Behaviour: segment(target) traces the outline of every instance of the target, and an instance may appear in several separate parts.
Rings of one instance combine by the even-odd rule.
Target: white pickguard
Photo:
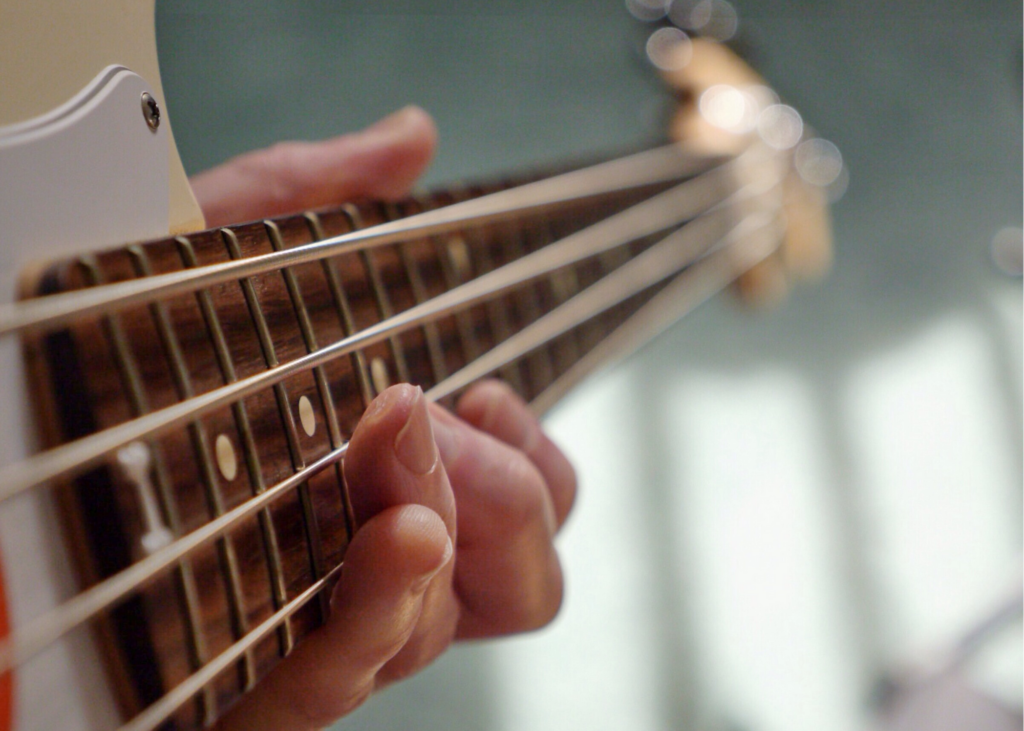
[[[0,129],[0,301],[9,302],[16,296],[18,273],[34,262],[168,234],[169,223],[169,145],[166,123],[151,131],[142,112],[141,93],[154,91],[142,78],[121,66],[108,66],[71,100],[42,116]],[[29,731],[87,731],[117,727],[118,719],[96,653],[86,632],[81,632],[51,648],[15,674],[15,729]],[[0,505],[0,541],[11,620],[15,628],[74,594],[75,589],[50,499],[40,490]],[[5,432],[0,442],[0,464],[11,464],[33,450],[31,422],[18,342],[9,338],[0,342],[0,406]]]

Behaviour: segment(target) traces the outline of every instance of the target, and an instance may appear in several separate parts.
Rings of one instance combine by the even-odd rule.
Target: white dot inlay
[[[449,241],[449,256],[456,273],[460,280],[465,280],[471,277],[471,261],[468,246],[465,240],[460,236],[454,236]]]
[[[316,416],[311,402],[309,398],[305,396],[301,396],[298,403],[299,416],[302,427],[307,436],[313,436],[316,429]]]
[[[237,476],[237,460],[235,450],[230,439],[226,435],[222,434],[217,437],[215,444],[215,451],[217,463],[222,476],[228,481],[232,481]]]
[[[374,357],[370,363],[371,377],[375,391],[379,393],[387,389],[390,385],[390,378],[388,372],[387,365],[383,359],[379,357]]]

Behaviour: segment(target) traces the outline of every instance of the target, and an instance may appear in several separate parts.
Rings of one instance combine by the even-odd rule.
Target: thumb
[[[209,226],[227,225],[339,203],[360,197],[392,199],[405,195],[430,162],[436,146],[437,131],[431,117],[419,107],[408,106],[359,132],[316,142],[284,142],[265,149],[244,154],[190,179],[191,185]]]
[[[324,728],[360,705],[375,689],[378,671],[403,648],[416,627],[423,605],[423,596],[432,578],[446,565],[454,552],[445,524],[437,514],[422,505],[403,505],[386,509],[366,522],[355,535],[346,552],[344,566],[333,597],[331,616],[326,625],[302,642],[259,685],[257,691],[247,694],[218,724],[219,731],[304,731]]]

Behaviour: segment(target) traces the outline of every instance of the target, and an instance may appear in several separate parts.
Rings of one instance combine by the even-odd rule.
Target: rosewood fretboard
[[[26,341],[47,446],[78,439],[302,357],[615,213],[667,187],[663,184],[593,197],[501,223],[474,226],[459,233],[380,246],[242,280],[80,322]],[[153,464],[149,472],[159,520],[176,536],[185,535],[337,449],[349,438],[369,399],[391,382],[406,381],[430,388],[650,246],[651,236],[582,261],[467,309],[406,330],[396,336],[292,377],[147,443]],[[127,718],[151,704],[341,562],[352,527],[340,463],[319,473],[233,531],[182,560],[176,567],[106,613],[96,624],[101,646]],[[36,283],[34,293],[44,295],[180,270],[289,248],[521,183],[517,180],[450,191],[389,204],[367,203],[126,247],[52,265]],[[95,585],[144,557],[144,537],[151,532],[140,486],[111,460],[59,488],[62,511],[83,586]],[[179,710],[169,723],[175,729],[195,729],[214,719],[325,618],[327,601],[312,601]],[[505,366],[497,373],[530,401],[656,293],[658,284]]]

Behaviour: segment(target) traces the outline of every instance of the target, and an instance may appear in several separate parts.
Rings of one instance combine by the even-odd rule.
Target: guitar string
[[[718,230],[720,222],[710,218],[699,219],[704,222],[714,222],[703,230],[695,224],[678,230],[551,311],[543,317],[502,341],[448,378],[428,390],[427,395],[433,400],[439,400],[460,390],[497,370],[533,349],[540,340],[550,341],[584,323],[612,306],[637,294],[723,247],[744,242],[748,245],[736,262],[738,271],[751,258],[763,259],[777,244],[779,232],[770,227],[768,214],[750,214],[725,234]]]
[[[427,394],[435,400],[457,391],[472,381],[533,350],[574,326],[664,279],[721,246],[724,235],[734,248],[737,241],[757,242],[757,231],[765,227],[763,212],[748,213],[729,233],[724,231],[728,222],[723,216],[703,216],[669,234],[660,242],[601,279],[567,302],[543,316],[511,339],[511,346],[499,345],[431,389]],[[122,571],[74,597],[55,609],[18,629],[0,644],[0,672],[23,663],[62,636],[143,586],[193,551],[215,540],[317,473],[342,459],[348,445],[344,444],[318,461]],[[738,271],[749,267],[749,263],[737,262]],[[694,264],[690,271],[699,271]]]
[[[183,703],[200,691],[220,672],[232,664],[265,635],[274,630],[292,614],[314,597],[326,582],[326,578],[317,583],[297,598],[274,614],[269,620],[241,638],[227,651],[196,672],[193,676],[186,681],[187,685],[182,685],[175,689],[173,696],[166,696],[152,708],[123,728],[132,729],[153,728],[172,713]],[[435,321],[439,317],[456,309],[460,309],[487,298],[485,296],[477,297],[471,292],[466,292],[466,296],[462,299],[448,303],[447,308],[438,307],[437,302],[433,303],[433,313],[423,313],[419,319],[403,323],[404,318],[398,317],[396,322],[388,323],[380,323],[388,325],[388,332],[402,332],[404,328]],[[581,254],[574,258],[570,257],[565,263],[549,262],[547,268],[539,267],[537,272],[533,273],[525,272],[520,273],[521,281],[512,282],[498,290],[491,290],[488,296],[493,296],[504,292],[522,282],[527,282],[546,273],[556,270],[559,266],[564,266],[601,251],[606,251],[611,247],[618,244],[606,244],[601,248]],[[244,517],[250,516],[258,510],[267,506],[271,500],[284,494],[295,487],[303,479],[303,475],[296,474],[295,479],[271,488],[271,495],[257,504],[240,506],[246,508]],[[233,513],[224,515],[224,519],[214,530],[206,532],[205,540],[196,543],[186,550],[192,550],[199,545],[209,542],[224,534],[244,516]],[[711,261],[700,264],[688,271],[686,276],[679,276],[676,283],[695,282],[703,277],[701,281],[709,282],[713,279],[710,267]],[[331,465],[335,465],[343,459],[347,446],[343,445],[310,468],[305,478]],[[59,318],[32,321],[30,316],[28,323],[24,322],[20,325],[8,328],[7,332],[31,326],[40,328],[51,327],[66,321]],[[168,296],[165,289],[162,295],[158,290],[156,294],[140,292],[137,302],[148,302],[156,300],[163,296]],[[456,391],[461,387],[453,380],[447,384],[446,390],[433,393],[431,398],[440,398],[445,393]],[[391,239],[387,239],[388,233],[384,231],[376,241],[370,241],[367,245],[377,245],[399,240],[398,235]],[[501,213],[486,218],[487,214],[483,214],[477,219],[468,215],[462,220],[475,222],[483,220],[501,220]],[[710,289],[717,289],[725,284],[732,276],[726,276],[715,279],[716,284],[710,285]],[[193,291],[204,286],[202,281],[198,285],[190,287],[181,282],[181,288],[173,291]],[[420,236],[424,230],[445,231],[444,224],[438,224],[438,229],[414,229],[410,227],[409,232],[414,231]],[[3,646],[0,653],[5,658],[13,658],[17,653]],[[564,322],[560,329],[556,328],[557,332],[553,332],[540,342],[545,342],[557,336],[558,332],[564,332]],[[91,313],[114,311],[105,309],[94,303]],[[335,248],[334,252],[328,251],[320,253],[318,257],[311,257],[311,260],[332,255],[338,251]],[[12,663],[8,659],[1,663],[0,672],[10,667]],[[353,342],[347,353],[351,354],[359,347],[359,343]],[[550,385],[541,396],[543,397],[552,392],[552,387],[558,383]],[[273,270],[277,265],[268,262],[266,270]],[[579,300],[573,298],[566,306],[578,304]],[[640,311],[645,312],[651,310],[651,302]],[[616,329],[616,333],[628,330],[624,325]],[[460,372],[462,381],[467,381],[467,373]],[[614,298],[609,300],[609,305],[623,300]],[[476,371],[480,373],[480,367],[486,364],[476,364]],[[123,595],[133,590],[134,587],[125,589]],[[154,716],[148,715],[151,711],[163,715]],[[711,207],[722,204],[720,199],[717,203],[712,203]],[[336,357],[344,354],[344,351],[330,356]],[[25,658],[19,658],[15,664],[20,664]],[[686,216],[682,216],[675,223],[685,220]],[[88,619],[83,619],[73,624],[75,626]],[[363,341],[365,346],[371,343],[368,339]],[[387,335],[372,341],[377,343]],[[0,331],[5,324],[0,320]],[[227,275],[226,279],[232,278],[236,275]],[[148,581],[150,577],[144,577],[142,581]],[[333,576],[340,566],[329,575]],[[506,356],[511,351],[505,348]],[[737,270],[730,270],[734,276]],[[704,179],[712,176],[705,174]],[[558,310],[564,314],[567,310]],[[720,255],[716,260],[723,260]],[[687,288],[693,290],[692,284]],[[632,316],[628,322],[634,321]],[[71,314],[66,316],[70,320]],[[231,521],[232,516],[237,519]],[[109,602],[103,606],[110,606]],[[282,378],[288,374],[282,374]],[[65,632],[73,628],[69,627]],[[302,259],[303,263],[308,260]],[[672,287],[673,291],[678,288]]]
[[[722,163],[721,159],[686,154],[677,145],[669,145],[440,208],[305,245],[249,258],[112,284],[106,286],[30,299],[0,306],[0,336],[30,329],[41,331],[51,330],[88,315],[108,314],[134,306],[261,274],[375,247],[453,231],[466,226],[501,221],[530,212],[540,212],[560,204],[702,174],[716,180],[724,177],[738,160]]]
[[[559,269],[641,237],[662,231],[703,215],[724,215],[760,192],[761,183],[747,185],[735,192],[722,190],[723,185],[708,187],[705,180],[694,178],[534,252],[340,340],[317,351],[138,418],[51,449],[4,467],[5,477],[0,489],[0,503],[45,482],[80,474],[120,448],[138,439],[158,437],[174,428],[273,385],[298,372],[305,371],[381,341],[408,328],[434,320],[486,300]]]
[[[779,230],[770,230],[763,221],[747,228],[761,229],[768,236],[732,242],[731,250],[723,250],[713,246],[714,251],[676,277],[665,291],[677,295],[685,293],[682,304],[659,297],[649,303],[633,316],[642,316],[640,323],[650,332],[649,322],[664,322],[664,316],[653,313],[652,309],[670,306],[676,316],[685,314],[731,281],[737,272],[753,265],[775,250],[779,239]],[[342,563],[242,638],[168,692],[144,711],[120,727],[119,731],[153,731],[206,686],[220,673],[229,667],[289,617],[315,598],[342,569]],[[457,390],[460,386],[430,390],[425,395],[433,401]],[[559,323],[551,329],[551,336],[532,346],[543,344],[564,331]],[[571,312],[574,298],[551,312]],[[603,301],[595,306],[606,309],[622,299],[611,302]],[[493,371],[505,363],[496,359],[487,372]],[[625,332],[633,317],[612,333]],[[631,288],[626,287],[622,291],[626,298]],[[576,297],[582,297],[589,288]]]
[[[165,721],[182,705],[211,682],[222,672],[229,668],[291,616],[316,597],[320,596],[328,584],[340,575],[343,564],[339,564],[278,610],[243,637],[230,646],[136,717],[120,727],[119,731],[152,731]]]
[[[586,377],[601,368],[609,368],[635,352],[646,343],[651,341],[706,300],[721,290],[736,278],[738,272],[745,271],[760,261],[764,250],[746,251],[740,243],[727,252],[717,252],[709,255],[706,260],[694,265],[679,275],[632,315],[624,324],[608,333],[597,346],[588,352],[569,369],[556,378],[528,404],[536,416],[541,417],[572,388]]]

